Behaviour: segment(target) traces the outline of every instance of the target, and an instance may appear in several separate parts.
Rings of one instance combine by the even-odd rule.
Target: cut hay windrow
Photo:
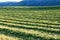
[[[18,24],[8,23],[4,23],[0,22],[0,24],[6,26],[15,28],[19,28],[20,30],[20,28],[25,29],[29,29],[41,31],[45,32],[49,32],[53,33],[60,34],[60,29],[48,28],[43,27],[31,26],[28,27],[28,25],[24,25]]]
[[[12,6],[14,7],[9,7],[5,6],[7,7],[0,7],[0,40],[60,40],[60,7],[20,7],[14,6],[16,7]],[[43,8],[43,9],[42,10],[42,8]],[[47,9],[46,10],[46,8],[47,8]],[[50,9],[51,8],[53,9]],[[58,8],[59,8],[59,9],[58,10]]]
[[[6,29],[14,31],[23,33],[28,34],[30,34],[34,36],[34,35],[38,37],[44,37],[50,39],[51,38],[56,39],[60,39],[60,37],[57,33],[57,35],[49,33],[42,32],[31,30],[23,29],[19,28],[21,29],[16,28],[12,28],[4,26],[0,26],[0,28]],[[28,31],[29,31],[29,32],[28,33]],[[2,32],[1,31],[1,33],[2,33]],[[13,32],[12,31],[12,33],[13,33]],[[47,35],[47,36],[46,37],[46,35]],[[53,37],[54,36],[56,37]]]
[[[53,25],[53,24],[48,22],[48,23],[43,22],[41,21],[40,23],[28,22],[17,21],[9,20],[5,20],[1,19],[0,21],[2,22],[11,23],[24,25],[34,26],[38,26],[42,27],[40,26],[44,27],[57,29],[60,29],[60,24],[59,26],[60,23],[57,23]]]
[[[20,39],[18,38],[14,37],[10,36],[12,37],[8,36],[4,35],[5,34],[0,34],[0,40],[23,40],[21,37]]]

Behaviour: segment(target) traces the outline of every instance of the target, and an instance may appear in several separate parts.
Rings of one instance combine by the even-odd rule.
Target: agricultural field
[[[29,6],[25,7],[21,7],[23,6],[17,7],[18,6],[14,7],[15,6],[10,7],[4,6],[6,7],[0,7],[0,40],[60,40],[60,7],[27,7]]]

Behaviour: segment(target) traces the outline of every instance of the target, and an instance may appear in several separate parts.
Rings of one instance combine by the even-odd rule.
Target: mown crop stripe
[[[21,38],[21,40],[60,40],[60,19],[59,19],[60,18],[60,11],[59,11],[60,9],[57,8],[57,7],[2,7],[0,8],[0,36],[2,34],[2,35],[10,36],[11,37]],[[47,8],[48,10],[45,9]],[[51,8],[53,8],[52,10]],[[42,8],[43,8],[43,11]],[[18,40],[18,39],[15,39]],[[21,9],[23,9],[21,10]],[[60,8],[60,7],[59,7]],[[56,8],[56,9],[55,9]],[[5,39],[5,38],[4,39]]]
[[[15,23],[14,25],[10,24],[6,23],[8,24],[4,23],[0,23],[0,25],[2,25],[10,27],[17,28],[27,29],[30,30],[28,29],[34,30],[43,31],[44,32],[53,33],[60,34],[60,33],[59,29],[55,29],[49,28],[39,27],[35,27],[31,26],[29,27],[25,25],[26,26],[22,25],[17,26]]]
[[[12,20],[8,21],[10,20],[0,20],[0,22],[12,23],[17,24],[25,25],[32,26],[43,27],[49,28],[60,29],[60,25],[53,25],[49,24],[48,26],[48,24],[44,24],[40,23],[40,24],[35,23],[31,23],[23,22],[11,21]]]
[[[43,35],[45,35],[46,34],[47,36],[49,36],[48,38],[51,36],[52,38],[54,38],[57,37],[57,35],[53,34],[52,35],[48,33],[45,32],[42,32],[42,33],[38,31],[35,30],[35,31],[34,30],[22,29],[20,28],[20,29],[17,29],[17,28],[10,28],[10,27],[6,27],[4,26],[4,27],[0,27],[0,28],[6,28],[11,30],[16,30],[16,31],[25,32],[25,33],[34,34],[37,36],[37,34],[35,34],[35,33],[38,33],[38,35],[42,35],[44,37]],[[55,37],[52,37],[54,35]],[[29,32],[26,32],[29,31]],[[30,32],[31,31],[31,33]],[[32,31],[34,31],[32,32]],[[42,35],[42,34],[44,34]],[[24,30],[24,31],[23,31]],[[34,32],[34,33],[33,33]],[[40,33],[41,33],[41,34]],[[48,34],[48,35],[47,34]],[[50,36],[49,35],[50,35]]]

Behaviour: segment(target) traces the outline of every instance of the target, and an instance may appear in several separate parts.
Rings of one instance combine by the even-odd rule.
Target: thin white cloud
[[[6,1],[11,2],[19,2],[23,0],[0,0],[0,2],[8,2]]]

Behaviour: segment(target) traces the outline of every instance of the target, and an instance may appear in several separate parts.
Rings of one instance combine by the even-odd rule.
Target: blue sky
[[[60,0],[0,0],[0,5],[18,5],[18,6],[22,5],[29,6],[27,5],[32,6],[51,6],[56,5],[54,6],[59,5],[60,5]],[[4,3],[3,4],[3,2],[4,2]],[[12,4],[12,2],[13,2],[13,3]]]
[[[4,2],[8,1],[11,2],[9,1],[14,2],[12,1],[19,2],[23,0],[0,0],[0,2]]]
[[[59,1],[60,3],[60,0],[0,0],[0,2],[3,2],[10,1],[8,2],[12,1],[10,2],[16,1],[14,2],[26,1],[57,1],[55,2]]]

